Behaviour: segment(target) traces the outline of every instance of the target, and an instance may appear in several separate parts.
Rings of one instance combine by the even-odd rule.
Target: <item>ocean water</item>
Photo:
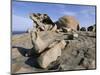
[[[20,34],[27,33],[25,31],[12,31],[12,35]]]

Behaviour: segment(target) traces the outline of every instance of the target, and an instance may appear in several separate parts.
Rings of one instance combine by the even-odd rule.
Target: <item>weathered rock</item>
[[[91,31],[95,32],[96,30],[96,25],[92,25],[94,26],[90,26],[86,29],[89,31]]]
[[[64,48],[66,44],[64,40],[63,40],[57,44],[47,51],[43,53],[42,53],[38,59],[38,61],[39,65],[43,68],[47,68],[50,64],[51,63],[57,60],[58,57],[61,56],[61,49],[63,49]]]
[[[76,33],[74,33],[73,36],[73,38],[78,38],[80,36]]]
[[[47,14],[40,14],[40,13],[37,13],[37,14],[34,13],[30,15],[30,18],[33,20],[34,23],[34,22],[38,31],[43,31],[46,30],[47,31],[47,30],[52,30],[52,28],[56,25],[53,22]],[[53,29],[53,30],[55,30]]]
[[[77,39],[81,36],[83,36],[94,37],[94,39],[96,35],[94,33],[88,32],[83,32],[79,31],[81,32],[77,32],[71,33],[73,32],[65,33],[59,33],[48,31],[45,32],[45,31],[41,32],[32,33],[32,38],[33,44],[37,53],[41,53],[42,52],[47,48],[48,48],[50,44],[51,44],[57,40],[72,40]],[[41,46],[40,44],[41,42]]]
[[[36,30],[32,29],[29,30],[28,33],[17,35],[12,36],[12,47],[15,47],[13,48],[12,49],[12,72],[15,73],[22,73],[33,72],[37,72],[56,71],[72,70],[89,69],[95,69],[96,67],[96,59],[95,55],[96,51],[96,33],[93,31],[96,31],[95,27],[94,29],[90,27],[89,30],[94,32],[82,32],[86,29],[82,29],[82,31],[76,31],[81,29],[79,29],[79,24],[74,17],[68,16],[61,17],[55,24],[53,22],[47,14],[41,14],[37,13],[39,14],[32,14],[30,17],[33,21],[36,26]],[[24,56],[29,53],[27,56],[28,57]],[[58,28],[60,29],[57,29]]]
[[[40,53],[48,47],[56,38],[57,37],[53,37],[51,33],[44,33],[42,36],[41,33],[37,32],[33,32],[35,33],[32,33],[32,41],[34,46],[37,53]]]
[[[59,37],[58,35],[59,33],[60,37],[59,39],[57,37],[56,41],[52,42],[48,47],[49,48],[53,49],[51,48],[55,47],[55,43],[57,45],[56,43],[57,39],[59,40],[57,41],[62,40],[64,39],[66,42],[67,43],[66,48],[65,47],[63,51],[62,49],[61,56],[59,59],[58,58],[56,63],[55,60],[53,65],[52,63],[52,61],[48,66],[52,65],[54,67],[48,70],[41,69],[38,67],[32,66],[28,66],[31,68],[35,68],[30,71],[35,72],[44,72],[53,70],[56,71],[54,70],[58,71],[61,70],[59,71],[68,70],[74,70],[78,69],[76,70],[83,69],[94,69],[96,68],[95,63],[96,63],[95,58],[96,60],[95,56],[96,46],[95,42],[96,44],[96,33],[94,32],[90,32],[86,31],[88,32],[79,31],[75,32],[78,34],[78,38],[74,39],[68,38],[69,34],[71,36],[74,34],[70,32],[66,33],[61,33],[49,32],[45,31],[47,32],[42,31],[44,32],[40,32],[39,36],[43,39],[41,40],[45,40],[49,37],[46,35],[50,35],[49,38],[55,37],[55,36]],[[28,36],[25,36],[29,34],[28,33],[26,34],[22,34],[17,37],[14,36],[13,39],[13,43],[15,43],[11,45],[15,46],[14,45],[16,46],[17,44],[17,48],[20,47],[25,48],[21,50],[24,50],[28,48],[31,49],[29,41],[31,40],[29,39],[28,38],[26,42],[26,37]],[[19,57],[17,57],[18,58],[13,60],[12,58],[12,62],[15,62],[13,63],[18,65],[16,66],[21,66],[22,67],[30,64],[22,64],[29,60],[25,59],[28,57],[21,56]],[[37,64],[34,59],[32,56],[30,60],[32,61],[28,61],[32,64],[30,65],[35,65]],[[12,65],[12,67],[14,73],[18,72],[16,73],[20,72],[18,71],[20,68],[17,70],[16,69],[18,67],[15,67],[15,69],[14,68]],[[14,56],[16,51],[12,51],[13,58],[14,57],[15,57],[17,56]],[[89,63],[89,64],[87,67],[84,62]],[[57,68],[58,67],[60,68],[54,69],[57,64]],[[86,58],[87,60],[88,61],[84,60],[86,61],[82,61]],[[21,39],[23,40],[19,40],[19,38]],[[32,51],[34,52],[33,48]],[[44,50],[43,54],[45,52]],[[27,48],[26,46],[27,43]],[[34,53],[33,55],[35,55]],[[35,39],[35,36],[34,37]],[[16,41],[17,40],[19,41]],[[23,44],[24,43],[26,44]],[[34,62],[36,63],[33,63]],[[27,71],[26,72],[27,74]]]
[[[95,63],[94,65],[95,55],[95,43],[96,41],[94,37],[89,37],[87,33],[87,35],[83,35],[79,34],[79,38],[75,39],[77,40],[70,40],[65,42],[69,42],[68,43],[66,47],[63,51],[60,59],[60,66],[62,70],[74,70],[78,68],[79,69],[95,69]],[[86,32],[82,32],[83,34]],[[77,67],[80,66],[82,67]]]
[[[83,27],[79,30],[82,31],[86,31],[86,29],[87,28]]]
[[[37,21],[37,20],[45,24],[55,24],[53,22],[47,14],[43,14],[37,13],[38,14],[34,13],[30,15],[30,17],[33,21]]]
[[[14,64],[12,64],[12,70],[11,71],[12,73],[16,73],[21,67],[16,63]]]
[[[72,16],[64,16],[60,18],[59,19],[56,23],[59,29],[60,28],[65,27],[70,28],[74,30],[79,30],[79,24],[77,20]]]
[[[33,46],[31,38],[31,35],[28,33],[22,33],[24,34],[14,35],[12,37],[12,47],[20,47],[28,49],[32,48]]]
[[[70,28],[64,27],[62,29],[63,32],[69,32],[74,31]]]
[[[46,48],[47,48],[48,45],[46,41],[45,43],[41,38],[40,35],[36,32],[34,33],[32,33],[32,38],[33,44],[37,53],[43,52],[42,51]],[[36,36],[36,38],[33,37]]]
[[[73,37],[71,38],[70,36],[74,35],[71,33],[70,34],[68,33],[69,34],[65,33],[67,34],[53,32],[51,31],[44,31],[42,32],[35,32],[37,33],[33,32],[32,33],[32,34],[27,33],[23,34],[17,35],[12,36],[12,47],[19,47],[25,49],[23,48],[27,49],[31,49],[35,46],[36,52],[38,52],[39,49],[40,49],[39,53],[40,53],[52,43],[56,40],[70,39],[73,39]],[[44,44],[44,46],[41,46],[39,42],[37,41],[40,40],[42,44],[43,42]],[[38,48],[36,48],[36,47],[40,47]],[[38,39],[37,37],[38,34]]]
[[[33,69],[25,67],[19,67],[21,68],[17,71],[15,72],[18,73],[29,73],[33,71]]]
[[[34,33],[32,33],[32,41],[33,41],[33,44],[37,53],[40,53],[45,50],[46,48],[48,48],[48,46],[58,39],[58,40],[63,40],[64,39],[64,37],[62,38],[62,36],[63,34],[59,34],[55,32],[52,32],[52,31],[44,31],[44,32],[34,32]],[[68,36],[66,36],[65,38],[68,38]],[[62,39],[61,38],[62,38]]]
[[[53,28],[52,27],[51,31],[57,31],[57,25],[55,24]]]
[[[96,38],[96,33],[92,32],[88,32],[87,30],[87,32],[79,31],[80,32],[76,32],[81,36],[84,36],[94,38],[92,37]]]

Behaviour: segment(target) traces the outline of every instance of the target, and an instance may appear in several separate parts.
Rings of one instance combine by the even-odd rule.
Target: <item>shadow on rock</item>
[[[38,63],[37,60],[37,59],[39,55],[40,54],[37,54],[34,50],[34,48],[28,49],[20,47],[14,46],[11,48],[17,48],[21,55],[25,56],[26,58],[26,54],[28,58],[29,57],[25,62],[25,64],[29,65],[29,66],[37,68],[41,68]]]
[[[21,54],[21,55],[26,56],[26,54],[32,49],[21,48],[23,47],[18,47],[15,46],[11,48],[17,48],[18,50]]]
[[[37,61],[37,57],[31,57],[25,61],[26,64],[32,67],[39,68],[41,68],[38,63]]]

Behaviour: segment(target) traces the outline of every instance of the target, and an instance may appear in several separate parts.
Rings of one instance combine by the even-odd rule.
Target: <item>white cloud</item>
[[[91,8],[87,8],[89,9],[82,10],[78,13],[82,14],[86,14],[91,15],[95,15],[95,9]]]
[[[65,15],[69,15],[74,16],[77,14],[74,12],[68,11],[64,11],[62,12],[61,13],[61,14]]]
[[[74,16],[78,13],[71,11],[70,11],[66,8],[68,7],[64,5],[57,5],[57,7],[59,7],[60,14],[65,15],[69,15]]]

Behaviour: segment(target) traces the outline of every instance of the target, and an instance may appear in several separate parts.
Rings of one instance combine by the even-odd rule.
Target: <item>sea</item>
[[[25,31],[12,31],[12,35],[14,35],[26,33]]]

